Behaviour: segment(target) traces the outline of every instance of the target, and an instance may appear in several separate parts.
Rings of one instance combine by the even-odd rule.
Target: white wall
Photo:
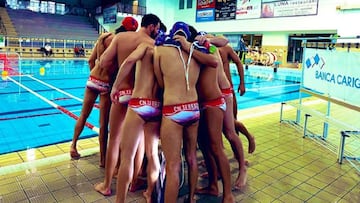
[[[152,13],[158,16],[161,20],[166,26],[169,31],[171,27],[174,22],[175,16],[175,12],[178,12],[178,1],[170,0],[147,0],[146,3],[146,9],[147,13]]]
[[[280,32],[265,32],[267,33],[263,33],[262,41],[262,45],[265,46],[270,45],[268,46],[275,45],[274,42],[276,42],[276,45],[279,46],[288,46],[288,34]]]
[[[357,13],[355,10],[351,10],[340,12],[340,14],[338,16],[339,25],[338,26],[338,35],[340,35],[342,37],[349,37],[360,36],[360,31],[359,22],[358,22],[360,19],[360,8]],[[359,42],[359,40],[356,41]]]

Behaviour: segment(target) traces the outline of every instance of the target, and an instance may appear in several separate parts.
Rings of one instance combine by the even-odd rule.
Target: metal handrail
[[[89,49],[93,49],[96,40],[85,40],[63,39],[55,39],[43,38],[23,37],[19,37],[5,36],[5,47],[13,47],[18,48],[23,47],[36,48],[40,48],[45,46],[45,44],[49,44],[53,48],[60,48],[64,49],[69,48],[73,48],[77,45],[82,45],[84,48]]]

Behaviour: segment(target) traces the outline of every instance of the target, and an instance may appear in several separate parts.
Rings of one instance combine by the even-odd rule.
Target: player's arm
[[[101,56],[100,58],[100,62],[99,64],[101,68],[106,68],[111,67],[111,66],[113,63],[113,61],[117,60],[117,40],[116,35],[114,38],[107,49],[104,52]]]
[[[227,45],[229,41],[227,38],[218,36],[214,36],[210,34],[205,34],[207,35],[199,35],[195,37],[195,41],[196,40],[200,42],[198,43],[202,45],[207,41],[211,44],[217,47],[222,47]]]
[[[212,54],[207,54],[202,52],[195,49],[194,49],[192,54],[192,58],[193,56],[197,62],[208,67],[210,67],[217,68],[219,63],[220,63],[217,57]]]
[[[215,68],[217,67],[219,62],[216,57],[212,54],[207,54],[197,50],[193,48],[191,43],[187,41],[185,37],[177,35],[173,37],[173,39],[180,42],[181,44],[181,48],[185,51],[190,54],[191,50],[192,52],[192,57],[194,57],[197,62],[206,66],[209,66]]]
[[[155,47],[154,49],[153,62],[154,68],[154,72],[156,79],[158,83],[161,88],[164,88],[163,74],[162,73],[160,63],[160,59],[161,59],[159,54],[159,50],[158,48],[160,47]]]
[[[245,86],[245,81],[243,64],[242,64],[240,59],[233,49],[230,47],[228,47],[232,50],[229,50],[229,56],[230,58],[235,64],[237,68],[238,73],[240,78],[240,83],[238,89],[239,94],[240,92],[240,96],[244,95],[245,91],[246,91]]]
[[[96,43],[94,47],[88,60],[88,65],[89,63],[90,72],[95,66],[95,62],[97,58],[97,47],[98,43]]]
[[[229,41],[228,40],[228,39],[224,37],[214,36],[215,37],[208,38],[209,42],[217,47],[222,47],[227,45]]]

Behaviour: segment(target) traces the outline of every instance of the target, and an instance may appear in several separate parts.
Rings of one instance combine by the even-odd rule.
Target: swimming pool
[[[15,74],[0,82],[0,154],[6,153],[58,143],[71,141],[76,118],[80,113],[84,91],[84,87],[89,74],[89,68],[86,60],[43,60],[23,59],[16,62]],[[237,93],[238,105],[239,109],[243,109],[295,99],[299,97],[299,82],[301,78],[301,72],[289,69],[281,69],[275,74],[271,68],[253,66],[245,71],[246,86],[247,90],[245,95],[240,97]],[[84,138],[97,136],[98,117],[99,113],[97,106],[95,106],[88,120],[87,126],[79,138]],[[235,68],[231,67],[233,81],[236,88],[239,83],[239,79],[235,72]],[[22,73],[21,77],[16,72]]]
[[[244,109],[291,100],[299,98],[299,91],[301,79],[301,71],[296,69],[282,68],[278,69],[276,73],[272,67],[258,66],[249,66],[249,68],[244,70],[245,80],[246,93],[241,97],[238,92],[236,94],[238,109]],[[238,74],[234,63],[230,68],[234,85],[234,89],[237,90],[239,83],[239,79]]]
[[[24,74],[21,76],[12,75],[6,80],[2,80],[0,84],[0,98],[1,102],[0,111],[0,154],[57,143],[63,142],[71,140],[74,128],[75,120],[72,116],[80,114],[85,83],[89,73],[89,69],[86,60],[25,60],[19,60],[18,71]],[[98,109],[94,108],[92,113],[87,122],[97,126],[98,122]],[[81,136],[82,138],[87,137],[96,136],[96,132],[86,127]]]

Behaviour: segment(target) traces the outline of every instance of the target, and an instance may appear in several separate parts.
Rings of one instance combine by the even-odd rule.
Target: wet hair
[[[160,30],[164,32],[165,34],[167,30],[167,28],[163,22],[160,22]]]
[[[160,21],[159,17],[153,14],[145,14],[142,18],[141,23],[141,27],[147,27],[152,24],[152,25],[156,25],[154,26],[159,25],[157,24],[161,22]]]
[[[193,26],[189,25],[189,30],[191,34],[190,38],[187,40],[190,42],[194,42],[196,37],[198,34],[198,32]]]
[[[120,26],[120,27],[115,30],[115,34],[122,32],[126,32],[127,31],[123,25]]]

